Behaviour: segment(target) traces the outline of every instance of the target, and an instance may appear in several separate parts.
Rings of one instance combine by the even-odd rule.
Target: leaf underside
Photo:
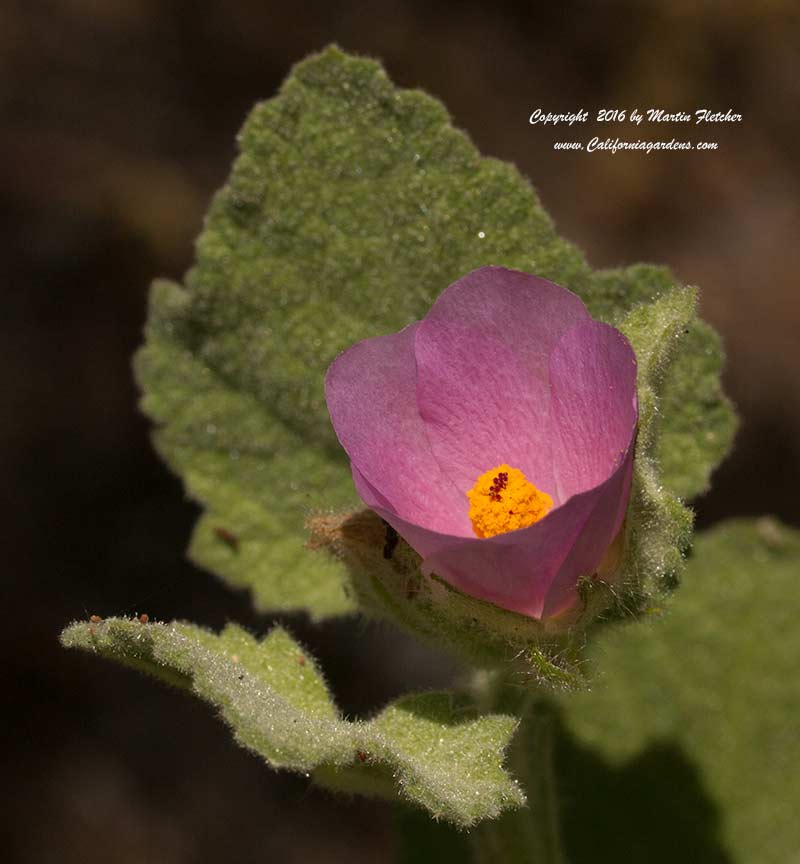
[[[661,584],[679,569],[692,518],[675,496],[688,498],[705,489],[710,472],[726,452],[733,433],[732,413],[719,388],[720,347],[712,331],[694,318],[694,305],[666,269],[639,265],[625,269],[592,271],[576,248],[558,237],[530,184],[509,164],[481,157],[465,135],[452,127],[444,106],[424,93],[394,87],[378,63],[330,48],[296,66],[276,97],[255,107],[239,137],[240,152],[227,185],[216,194],[198,242],[196,262],[181,285],[159,280],[153,287],[145,343],[135,362],[144,411],[156,422],[155,445],[204,510],[190,544],[190,558],[237,586],[250,589],[258,609],[307,609],[315,619],[353,611],[357,605],[344,562],[322,550],[307,549],[306,519],[315,515],[351,511],[358,505],[346,459],[333,434],[323,398],[323,373],[336,354],[358,340],[395,331],[422,317],[443,289],[472,268],[496,263],[547,277],[579,293],[594,316],[623,327],[639,352],[650,353],[649,338],[658,339],[662,350],[640,365],[640,392],[652,409],[652,429],[641,430],[627,570],[643,583]],[[625,320],[629,312],[661,296],[663,314],[640,313],[639,329]]]
[[[282,628],[276,627],[260,642],[236,625],[229,625],[218,635],[186,623],[142,624],[137,620],[111,619],[97,623],[75,622],[62,633],[63,645],[97,653],[186,689],[217,708],[239,743],[264,758],[271,767],[312,775],[315,781],[331,789],[401,799],[426,809],[430,814],[464,828],[524,803],[524,793],[502,767],[505,749],[518,723],[515,718],[502,715],[478,716],[448,693],[427,693],[403,696],[367,722],[342,720],[314,660]]]

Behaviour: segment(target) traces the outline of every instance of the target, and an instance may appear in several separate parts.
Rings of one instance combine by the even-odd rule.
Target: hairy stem
[[[526,790],[528,802],[526,807],[506,814],[494,821],[483,823],[471,831],[469,836],[473,847],[475,864],[487,864],[501,861],[507,864],[565,864],[560,834],[557,791],[553,760],[555,722],[543,701],[530,697],[517,701],[516,712],[522,720],[511,750],[508,766]]]

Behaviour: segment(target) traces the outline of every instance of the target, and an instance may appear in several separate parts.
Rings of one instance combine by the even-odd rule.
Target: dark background
[[[130,372],[130,357],[140,341],[148,283],[157,275],[179,278],[192,259],[192,244],[211,194],[224,181],[234,153],[234,136],[254,101],[272,95],[293,62],[328,43],[380,57],[397,84],[424,88],[442,99],[484,153],[515,161],[532,180],[562,233],[579,244],[596,267],[650,260],[669,264],[682,280],[703,287],[702,314],[722,332],[730,356],[725,381],[744,418],[736,451],[717,475],[714,492],[696,503],[701,526],[728,516],[772,512],[797,525],[800,448],[799,241],[800,23],[795,2],[527,3],[318,2],[303,4],[145,0],[8,0],[0,6],[0,188],[6,214],[0,258],[0,384],[3,396],[0,457],[6,581],[12,586],[2,628],[7,729],[0,828],[6,860],[16,862],[281,862],[386,860],[392,843],[390,808],[362,801],[344,804],[292,777],[276,776],[236,745],[204,706],[94,658],[61,651],[56,635],[71,618],[147,611],[152,618],[185,617],[216,628],[232,618],[263,634],[272,620],[252,614],[247,600],[186,563],[182,556],[196,511],[151,450]],[[313,628],[301,617],[289,625],[322,661],[345,713],[364,715],[407,686],[446,682],[450,665],[392,632],[349,621]],[[692,128],[690,135],[720,142],[716,153],[556,154],[552,141],[622,133],[620,127],[591,125],[570,134],[528,125],[530,111],[637,107],[732,109],[745,117],[741,124]],[[641,125],[635,136],[668,139],[682,130]]]

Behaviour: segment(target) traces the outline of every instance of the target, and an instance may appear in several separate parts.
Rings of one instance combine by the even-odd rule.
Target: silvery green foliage
[[[510,165],[481,157],[438,102],[423,93],[395,88],[377,63],[330,49],[298,65],[275,98],[256,107],[239,137],[240,152],[228,183],[215,197],[197,245],[197,261],[181,284],[159,280],[152,290],[145,344],[135,360],[143,407],[155,424],[155,445],[204,510],[191,540],[190,557],[234,585],[250,589],[258,609],[306,609],[315,619],[361,610],[390,617],[420,635],[444,644],[478,665],[506,665],[505,672],[569,687],[577,682],[584,637],[467,597],[439,580],[420,578],[416,555],[403,543],[385,550],[385,526],[356,500],[346,458],[331,429],[323,397],[323,375],[334,355],[358,340],[395,331],[424,315],[441,290],[481,264],[498,264],[544,276],[580,294],[593,316],[620,327],[637,351],[640,415],[632,495],[616,581],[583,591],[586,620],[612,606],[642,612],[678,577],[690,539],[693,516],[683,503],[703,490],[734,435],[733,413],[718,384],[722,356],[715,333],[696,318],[696,292],[677,284],[667,269],[647,266],[593,272],[576,248],[558,237],[529,183]],[[793,837],[793,821],[766,801],[798,800],[794,772],[780,773],[780,758],[799,755],[783,721],[800,697],[787,685],[793,670],[775,670],[769,640],[793,630],[790,583],[799,541],[782,529],[741,526],[723,529],[701,542],[671,616],[656,628],[647,622],[602,634],[595,656],[607,673],[594,692],[558,700],[576,742],[621,761],[660,736],[673,737],[702,767],[716,801],[732,809],[726,842],[743,850],[741,861],[777,862]],[[189,689],[218,709],[239,741],[275,767],[306,773],[329,788],[405,799],[462,828],[519,807],[525,798],[501,764],[517,720],[502,714],[474,716],[448,694],[410,695],[366,722],[341,719],[314,661],[279,627],[260,642],[233,625],[216,635],[187,624],[149,624],[115,619],[71,625],[62,636],[65,645],[91,650]],[[760,770],[753,740],[767,748],[764,796],[748,795],[747,773]],[[773,579],[771,601],[759,586]],[[737,685],[738,668],[746,672],[744,689]]]
[[[697,538],[681,589],[670,598],[663,620],[644,620],[600,633],[590,655],[596,674],[592,690],[560,697],[571,755],[556,760],[568,819],[563,834],[575,847],[568,856],[573,863],[633,860],[646,848],[648,861],[703,860],[747,864],[782,864],[796,859],[800,845],[797,803],[800,799],[800,742],[797,720],[800,710],[800,659],[798,577],[800,570],[800,532],[766,520],[728,522]],[[665,838],[668,847],[657,849],[659,837]]]
[[[499,264],[547,277],[579,293],[594,316],[623,327],[643,357],[639,391],[646,408],[637,455],[634,501],[627,529],[632,542],[625,563],[630,580],[646,594],[677,575],[690,534],[691,516],[676,495],[686,499],[705,489],[710,472],[729,447],[734,425],[731,410],[719,387],[720,350],[713,332],[695,318],[693,303],[665,269],[640,265],[620,270],[592,271],[576,248],[558,237],[529,183],[510,165],[480,156],[466,136],[452,127],[443,105],[421,92],[394,88],[379,64],[331,48],[297,66],[276,97],[256,107],[244,127],[229,183],[215,197],[197,245],[197,261],[181,285],[158,281],[152,291],[146,344],[135,359],[145,410],[156,423],[155,444],[204,510],[190,545],[191,559],[238,586],[250,588],[258,609],[306,609],[317,619],[354,610],[359,593],[341,557],[331,556],[325,542],[307,547],[309,518],[358,508],[346,459],[331,429],[323,396],[323,374],[334,355],[360,339],[394,331],[423,316],[441,291],[461,275],[483,264]]]
[[[235,625],[229,625],[218,635],[189,624],[141,624],[138,620],[110,619],[99,623],[75,622],[62,635],[63,645],[95,652],[189,690],[215,707],[229,725],[238,742],[265,759],[271,767],[309,774],[320,784],[334,789],[406,800],[427,809],[432,816],[466,827],[524,803],[524,795],[516,782],[502,769],[504,751],[516,727],[516,718],[502,715],[477,716],[448,693],[409,694],[391,704],[369,721],[348,722],[340,716],[314,660],[282,628],[276,627],[260,642]]]

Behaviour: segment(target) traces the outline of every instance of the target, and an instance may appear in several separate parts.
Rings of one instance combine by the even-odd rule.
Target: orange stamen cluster
[[[526,527],[544,518],[553,506],[552,498],[529,482],[523,472],[503,463],[479,476],[472,489],[466,493],[470,504],[469,515],[475,534],[482,539]]]

